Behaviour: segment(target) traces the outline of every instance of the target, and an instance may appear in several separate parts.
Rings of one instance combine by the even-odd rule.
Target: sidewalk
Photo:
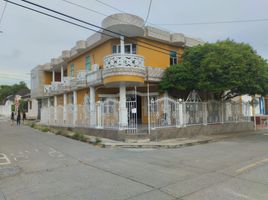
[[[210,142],[214,142],[228,138],[243,137],[260,134],[268,133],[268,130],[258,130],[254,132],[229,133],[225,134],[208,136],[200,136],[193,138],[180,138],[167,140],[157,141],[151,141],[145,140],[135,141],[121,142],[103,138],[101,138],[102,142],[101,143],[103,147],[110,148],[114,148],[118,147],[123,148],[178,148],[187,146],[191,146],[195,145],[208,143]]]

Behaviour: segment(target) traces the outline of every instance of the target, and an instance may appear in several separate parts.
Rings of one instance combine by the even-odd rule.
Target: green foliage
[[[84,141],[85,143],[86,139],[85,137],[84,134],[76,132],[75,132],[73,136],[72,137],[72,138],[80,141]]]
[[[26,101],[22,100],[20,100],[19,110],[22,114],[22,112],[27,112],[28,110],[28,103]]]
[[[101,143],[102,141],[100,138],[96,137],[95,139],[95,143],[96,145]]]
[[[8,85],[0,85],[0,102],[3,102],[4,99],[10,95],[16,95],[18,93],[26,93],[30,92],[30,91],[27,86],[25,82],[20,82],[19,84],[15,84],[10,86]]]
[[[258,94],[264,95],[268,93],[268,66],[265,60],[258,55],[252,48],[250,45],[242,43],[237,43],[230,40],[225,40],[214,43],[201,45],[185,49],[182,63],[178,65],[169,67],[166,71],[159,87],[163,90],[168,90],[173,89],[190,91],[194,89],[200,91],[213,93],[217,99],[221,99],[225,100],[237,96],[245,94],[253,95]]]

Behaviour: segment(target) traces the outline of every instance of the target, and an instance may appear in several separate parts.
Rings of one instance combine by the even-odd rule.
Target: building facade
[[[42,123],[63,126],[79,126],[95,128],[112,128],[136,132],[137,129],[150,126],[151,123],[164,124],[168,126],[181,124],[177,119],[182,117],[181,103],[169,97],[165,93],[161,93],[158,88],[158,84],[161,80],[164,70],[169,66],[179,63],[182,59],[182,55],[184,48],[205,43],[203,41],[188,37],[180,33],[170,33],[163,30],[148,26],[144,26],[144,20],[140,17],[123,13],[125,14],[115,14],[104,19],[102,23],[103,30],[94,34],[84,41],[78,41],[72,49],[62,51],[62,55],[57,58],[53,58],[50,63],[38,66],[33,69],[31,73],[32,86],[31,91],[31,97],[37,99],[38,103],[38,115]],[[161,113],[154,110],[161,108]],[[206,123],[208,118],[202,114],[202,118],[206,117]]]

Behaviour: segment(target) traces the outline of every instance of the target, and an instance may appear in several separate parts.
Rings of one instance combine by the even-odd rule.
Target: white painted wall
[[[9,116],[11,116],[11,106],[13,103],[13,101],[7,100],[5,104],[6,105],[0,105],[0,115]]]
[[[37,119],[38,111],[38,101],[36,99],[33,99],[29,100],[28,101],[28,112],[26,114],[26,118],[29,119]],[[32,107],[30,110],[30,101],[32,102]]]

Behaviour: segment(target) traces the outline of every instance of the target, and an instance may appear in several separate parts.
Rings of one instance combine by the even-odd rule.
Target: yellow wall
[[[167,68],[170,64],[170,60],[169,51],[177,51],[179,63],[182,59],[181,57],[183,52],[183,47],[177,47],[172,45],[166,44],[156,41],[151,40],[146,38],[133,38],[129,41],[125,40],[125,44],[132,43],[137,43],[137,54],[143,56],[145,59],[145,66],[152,66],[156,67]],[[85,58],[88,54],[90,56],[91,66],[94,64],[98,64],[103,69],[103,60],[105,56],[112,54],[112,45],[116,44],[120,44],[119,39],[112,39],[107,41],[100,45],[82,54],[73,60],[68,62],[67,73],[70,77],[70,65],[74,63],[74,77],[76,77],[78,70],[86,70],[85,63]],[[167,49],[167,51],[162,49]],[[149,44],[142,43],[144,42]]]
[[[44,84],[51,84],[52,80],[52,72],[49,72],[45,71],[44,74]]]
[[[87,95],[88,95],[88,91],[90,90],[87,89],[81,89],[83,90],[78,90],[77,93],[77,104],[83,105],[84,103],[84,96]]]
[[[140,55],[144,56],[145,60],[144,66],[148,66],[166,68],[171,65],[170,64],[170,60],[169,51],[176,51],[180,60],[183,50],[182,48],[173,46],[159,42],[144,38],[138,38],[137,45],[137,54]],[[142,43],[145,42],[149,44]]]
[[[67,73],[69,77],[70,75],[70,68],[71,64],[74,64],[74,77],[76,77],[78,71],[80,70],[84,70],[86,69],[85,58],[88,54],[90,56],[91,68],[92,70],[92,65],[94,64],[98,64],[102,69],[103,65],[103,58],[108,55],[111,54],[112,54],[112,44],[115,43],[116,40],[114,39],[112,40],[106,41],[106,42],[82,54],[76,58],[71,61],[68,62]]]

